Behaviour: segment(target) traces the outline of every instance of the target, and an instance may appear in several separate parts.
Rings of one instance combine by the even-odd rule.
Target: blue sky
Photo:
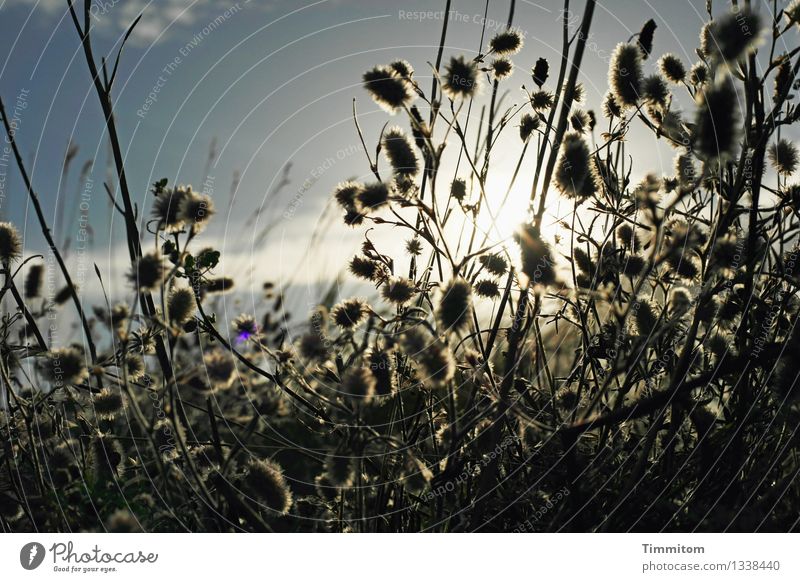
[[[94,0],[93,17],[97,53],[111,52],[130,21],[142,10],[145,15],[124,54],[115,90],[118,123],[126,152],[128,179],[139,207],[149,208],[148,185],[162,177],[212,191],[220,216],[204,236],[261,278],[285,277],[300,268],[300,279],[311,286],[334,275],[359,243],[359,235],[336,223],[310,261],[302,255],[315,228],[324,222],[323,210],[337,181],[366,175],[368,170],[351,117],[352,98],[356,96],[361,124],[369,144],[373,144],[388,116],[371,102],[359,82],[363,70],[402,57],[411,62],[426,88],[430,86],[428,61],[433,61],[441,30],[443,2],[267,1],[156,0]],[[87,186],[78,180],[80,166],[92,160],[92,188],[86,195],[95,242],[90,259],[112,272],[126,263],[120,249],[122,220],[113,218],[102,185],[109,173],[100,112],[75,33],[62,0],[0,0],[0,93],[10,109],[24,90],[18,138],[49,217],[62,226],[59,241],[76,237],[80,215],[80,194]],[[673,51],[690,66],[705,12],[705,0],[603,0],[597,10],[582,73],[588,96],[586,107],[597,109],[605,89],[609,55],[618,42],[627,40],[650,17],[657,21],[654,56],[646,63],[649,71],[660,54]],[[509,103],[521,100],[521,84],[532,86],[528,72],[538,57],[546,57],[555,69],[560,47],[561,2],[518,0],[514,21],[526,34],[524,50],[514,58],[517,69],[506,85]],[[445,54],[476,54],[484,11],[484,1],[457,1],[453,2]],[[0,214],[24,227],[28,249],[41,249],[41,238],[14,167],[10,167]],[[673,154],[644,132],[633,132],[630,139],[637,156],[637,173],[670,173]],[[502,28],[508,14],[509,2],[491,1],[487,12],[487,34]],[[64,156],[70,141],[79,147],[66,184],[58,189]],[[289,185],[276,197],[273,192],[289,162]],[[278,224],[263,242],[255,236],[272,217]],[[219,158],[206,173],[205,168],[211,142],[215,140]],[[230,195],[234,174],[240,176],[232,205]],[[577,20],[584,5],[572,1]],[[255,211],[263,205],[264,214],[256,220]],[[717,1],[714,10],[725,9],[725,3]]]

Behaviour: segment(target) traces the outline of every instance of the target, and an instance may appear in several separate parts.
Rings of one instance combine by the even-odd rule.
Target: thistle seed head
[[[516,54],[522,48],[524,41],[521,31],[511,28],[497,34],[490,40],[489,45],[490,51],[498,55],[507,55]]]
[[[458,331],[464,328],[469,322],[471,315],[471,286],[463,279],[459,278],[455,278],[442,290],[442,295],[437,313],[438,318],[443,327],[448,330]]]
[[[623,108],[630,107],[636,107],[642,93],[642,74],[641,63],[642,53],[639,47],[632,44],[620,43],[616,48],[612,56],[609,72],[609,84],[614,94],[615,101]]]
[[[666,79],[672,83],[677,84],[682,83],[685,79],[687,74],[683,63],[676,55],[669,53],[664,55],[663,55],[659,61],[659,68]]]
[[[282,468],[276,463],[270,460],[251,460],[249,464],[245,482],[254,496],[265,505],[280,515],[286,515],[291,507],[292,503],[292,494],[285,479]]]
[[[22,253],[22,243],[21,238],[17,229],[11,222],[0,222],[0,263],[9,263],[19,258]]]
[[[410,83],[400,75],[392,67],[378,66],[364,73],[363,80],[365,87],[375,102],[387,111],[393,115],[399,109],[409,105],[416,96]]]
[[[480,87],[480,81],[479,70],[475,62],[467,59],[463,56],[452,57],[445,69],[442,81],[442,89],[449,98],[455,100],[458,98],[468,98],[474,96],[478,91]]]

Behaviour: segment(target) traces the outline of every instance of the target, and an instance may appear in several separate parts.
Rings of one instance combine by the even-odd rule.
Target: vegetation
[[[31,200],[66,287],[55,300],[41,298],[43,270],[37,255],[25,256],[15,225],[0,223],[0,261],[4,278],[0,298],[14,306],[0,321],[0,385],[6,399],[0,418],[0,522],[4,531],[517,531],[796,531],[800,491],[798,449],[798,249],[800,185],[793,182],[799,154],[785,132],[800,116],[795,93],[800,47],[778,53],[800,22],[800,1],[770,14],[737,4],[704,25],[694,65],[668,53],[658,58],[655,21],[616,47],[609,61],[609,89],[598,112],[590,109],[580,79],[596,1],[587,0],[580,19],[564,10],[562,61],[513,62],[525,39],[513,26],[514,0],[506,29],[492,37],[478,56],[449,55],[443,33],[429,90],[404,59],[364,72],[364,89],[393,117],[376,140],[356,125],[373,178],[366,183],[343,181],[333,194],[346,224],[364,234],[363,248],[347,265],[349,276],[364,282],[368,297],[323,300],[296,334],[278,288],[257,313],[241,315],[229,329],[221,324],[215,298],[236,284],[214,273],[221,254],[202,245],[201,232],[214,215],[211,198],[164,180],[153,185],[152,221],[142,234],[127,184],[111,94],[118,63],[97,65],[90,41],[90,20],[69,4],[111,138],[130,259],[129,298],[86,311],[49,231],[2,105],[0,113]],[[664,177],[639,166],[625,138],[638,125],[675,150],[674,172]],[[512,238],[499,236],[496,217],[520,183],[530,184],[529,215]],[[84,336],[82,345],[59,345],[46,334],[50,313],[75,309]],[[488,190],[502,135],[515,139],[516,170],[500,193]],[[407,233],[403,256],[372,242],[369,229]],[[558,196],[573,206],[555,234],[544,223],[549,203]],[[506,87],[530,66],[530,80],[510,106]]]

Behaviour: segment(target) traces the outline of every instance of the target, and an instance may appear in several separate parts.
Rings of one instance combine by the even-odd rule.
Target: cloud
[[[224,2],[216,0],[91,0],[91,12],[96,33],[111,37],[118,37],[123,34],[140,13],[143,17],[130,39],[131,44],[143,46],[166,41],[174,37],[196,32],[196,28],[202,28],[227,14],[235,14],[245,10],[270,10],[271,5],[243,0]],[[66,2],[55,0],[6,0],[5,7],[22,7],[34,11],[36,20],[42,22],[46,17],[49,24],[64,16],[67,9]],[[78,10],[82,10],[83,0],[76,0],[75,5]]]

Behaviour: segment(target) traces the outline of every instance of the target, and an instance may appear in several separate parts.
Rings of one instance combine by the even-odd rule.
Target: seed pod
[[[649,19],[643,26],[638,36],[638,44],[644,58],[648,57],[652,51],[655,28],[656,30],[657,26],[653,19]]]
[[[536,62],[534,67],[532,71],[532,77],[535,84],[541,89],[543,85],[546,81],[548,77],[549,69],[549,65],[546,59],[542,58],[538,58]]]

